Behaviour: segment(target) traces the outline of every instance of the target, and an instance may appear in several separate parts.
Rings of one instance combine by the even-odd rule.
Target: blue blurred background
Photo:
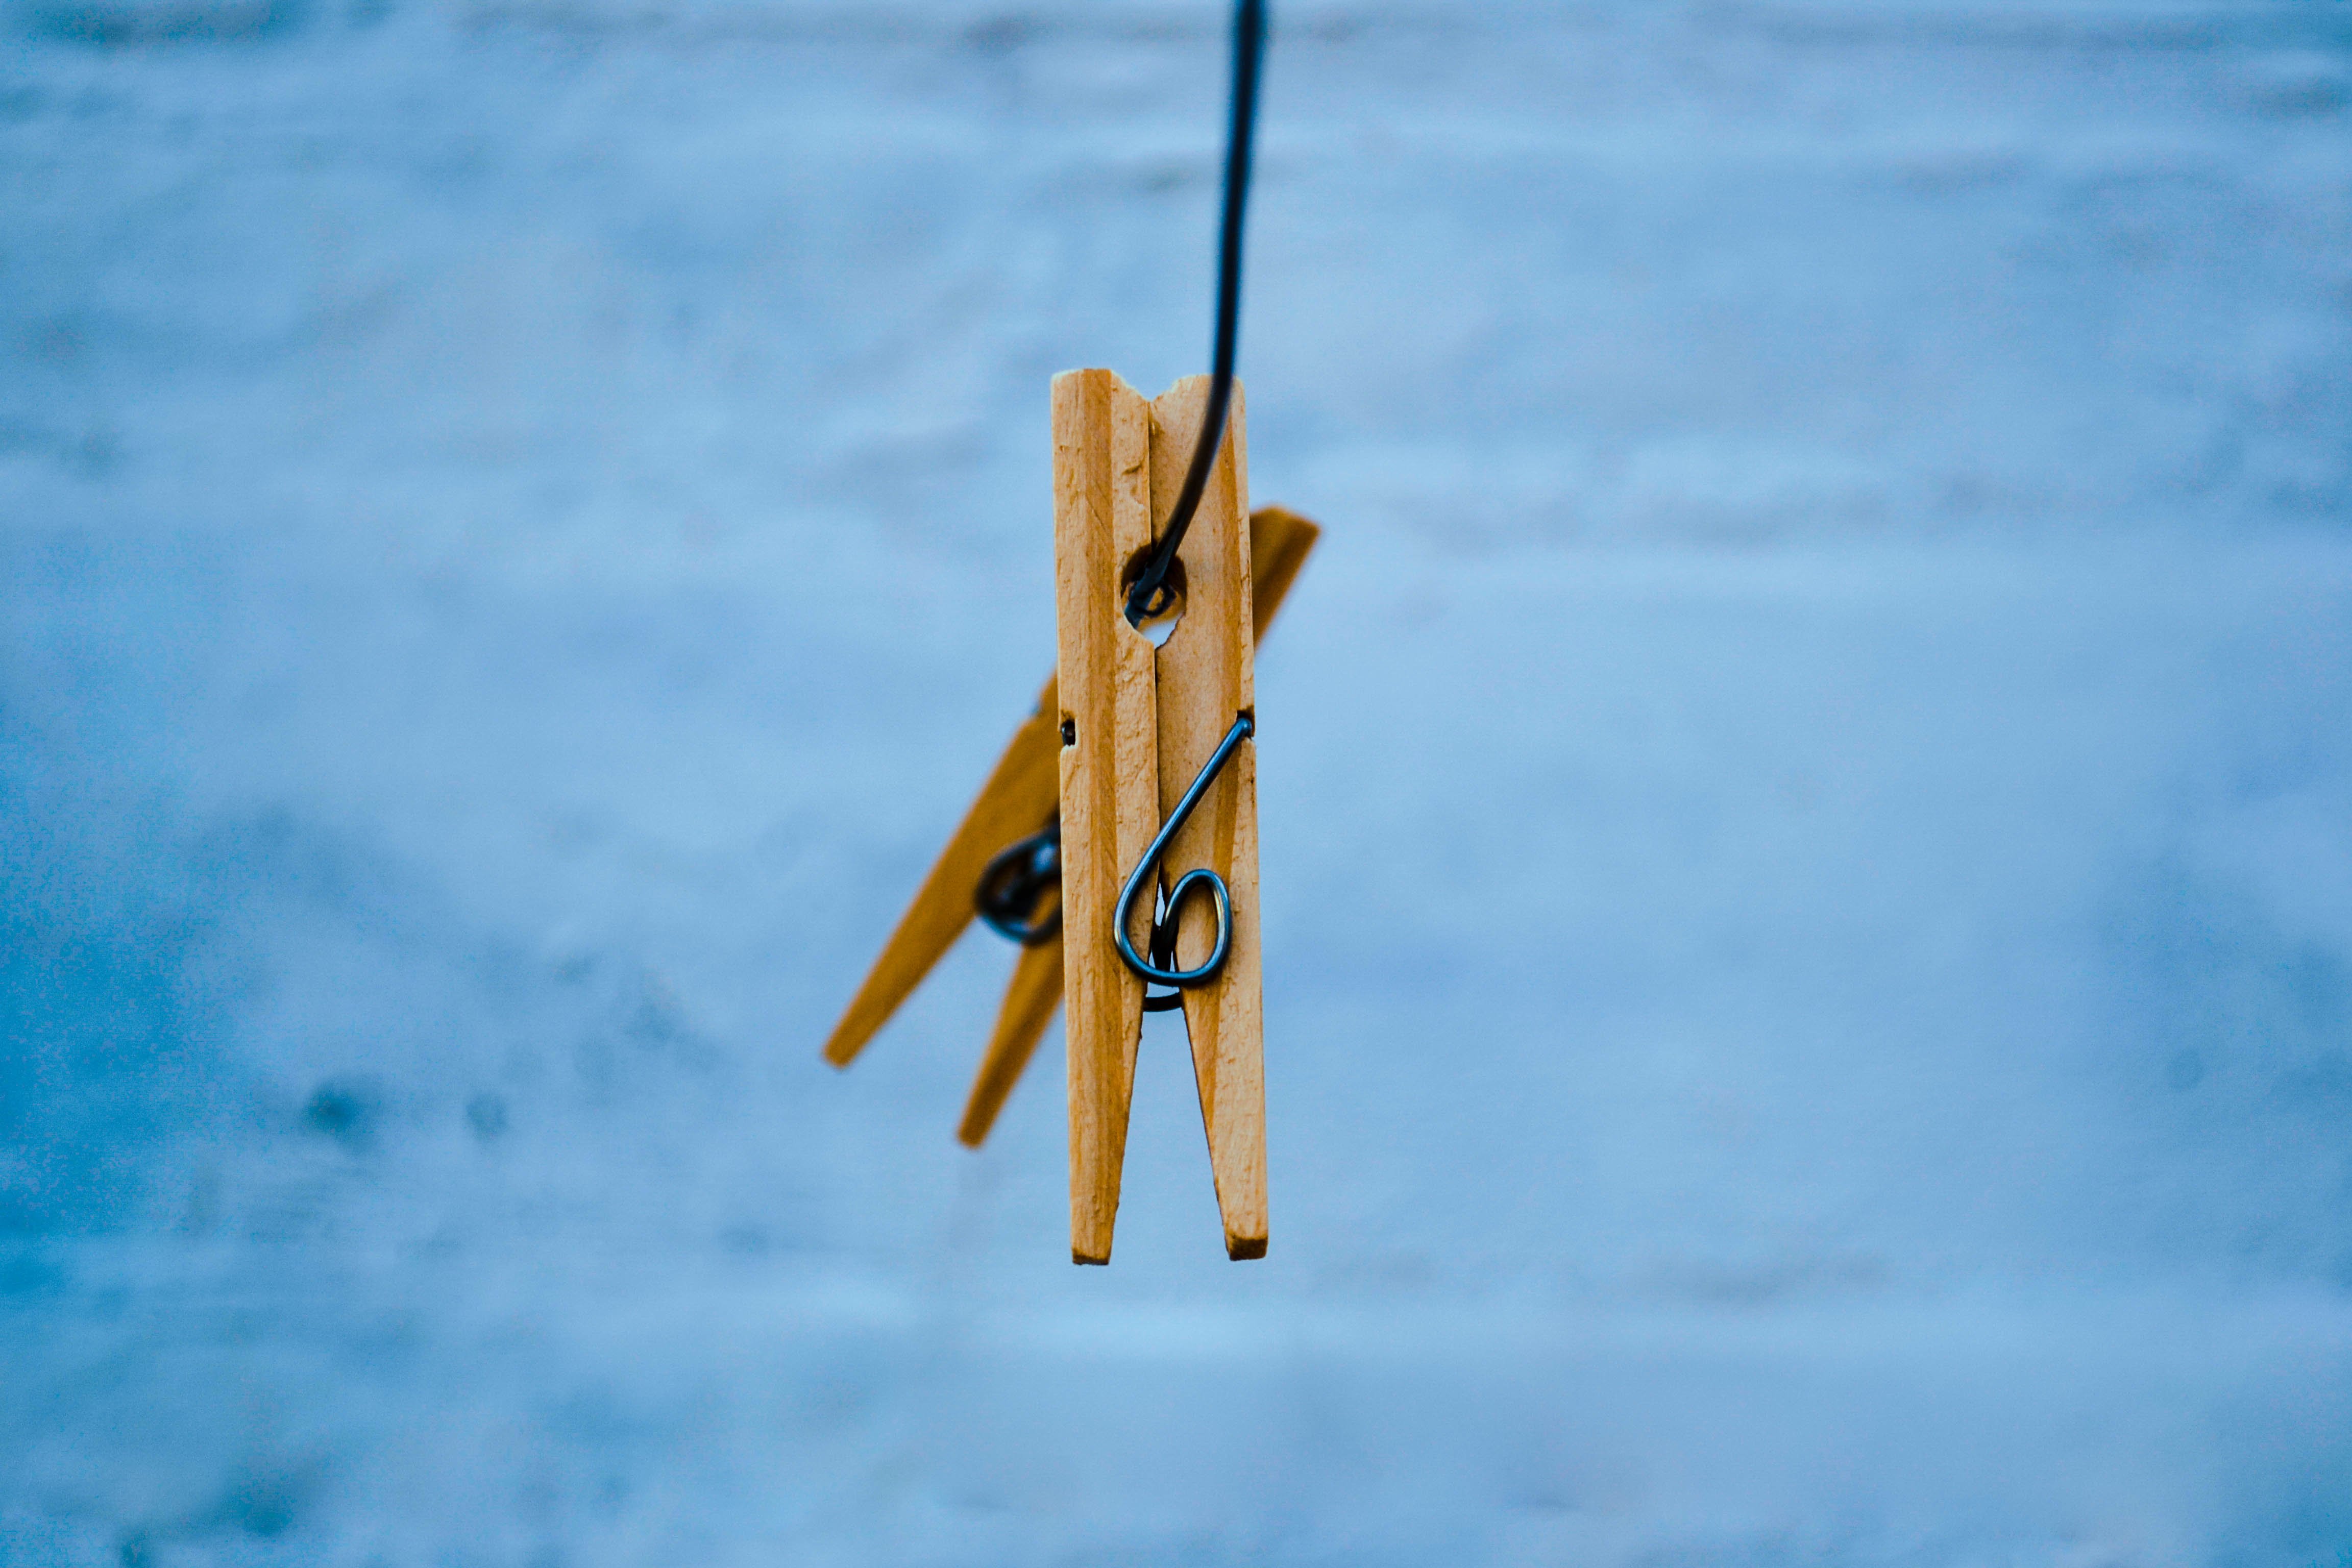
[[[1205,365],[1225,67],[1223,7],[1165,0],[0,0],[0,1560],[11,1565],[1520,1564],[2341,1568],[2352,1552],[2352,17],[2341,0],[1509,5],[1294,0],[1276,7],[1243,337],[1255,492],[1329,529],[1260,664],[1273,1253],[1224,1262],[1179,1024],[1147,1031],[1116,1264],[1068,1266],[1058,1028],[980,1154],[950,1137],[1009,958],[976,931],[847,1075],[817,1045],[1052,660],[1047,376],[1106,363],[1150,392]]]

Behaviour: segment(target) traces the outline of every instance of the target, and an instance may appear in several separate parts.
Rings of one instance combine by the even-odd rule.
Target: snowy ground
[[[0,0],[0,1563],[14,1564],[1496,1564],[2336,1568],[2352,1555],[2352,20],[2343,4],[1278,5],[1244,338],[1255,490],[1330,527],[1261,666],[1273,1254],[1224,1263],[1176,1025],[1148,1032],[1116,1264],[1068,1267],[1058,1033],[978,1156],[949,1137],[1008,957],[978,933],[846,1076],[816,1045],[1052,658],[1045,377],[1102,363],[1153,391],[1204,359],[1224,19],[1207,5],[824,5],[791,0]]]

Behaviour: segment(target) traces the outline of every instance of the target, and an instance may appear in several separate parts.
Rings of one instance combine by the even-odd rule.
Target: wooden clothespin
[[[1266,22],[1264,0],[1236,0],[1232,119],[1225,166],[1213,375],[1187,379],[1150,403],[1108,370],[1069,371],[1053,381],[1058,667],[825,1045],[827,1059],[846,1067],[977,913],[1024,944],[958,1135],[977,1146],[1025,1066],[1059,999],[1067,999],[1073,1260],[1106,1264],[1110,1257],[1143,1011],[1183,1008],[1229,1257],[1263,1258],[1267,1244],[1255,751],[1254,647],[1318,533],[1313,524],[1278,510],[1249,513],[1243,405],[1234,377],[1244,221]]]
[[[1110,1256],[1147,980],[1180,988],[1229,1257],[1262,1258],[1267,1239],[1257,866],[1252,606],[1244,408],[1236,385],[1226,431],[1168,579],[1175,624],[1160,646],[1130,619],[1130,586],[1160,539],[1202,434],[1211,378],[1188,378],[1150,404],[1108,370],[1067,372],[1053,383],[1062,798],[1061,821],[1074,1260],[1104,1264]],[[1139,961],[1135,920],[1145,921],[1150,959]]]
[[[1238,527],[1247,491],[1239,405],[1227,421],[1230,435],[1171,574],[1185,591],[1181,617],[1162,648],[1120,620],[1108,647],[1134,667],[1140,646],[1154,791],[1166,781],[1166,802],[1129,789],[1139,857],[1197,771],[1198,735],[1223,706],[1248,706],[1250,644],[1263,636],[1320,533],[1314,522],[1278,508],[1260,509]],[[1050,888],[1027,918],[1034,939],[1022,948],[957,1133],[977,1148],[1025,1068],[1066,990],[1066,968],[1116,1007],[1073,1009],[1072,1038],[1091,1042],[1085,1065],[1072,1050],[1073,1254],[1087,1261],[1107,1260],[1123,1153],[1143,987],[1104,989],[1104,964],[1127,974],[1109,936],[1109,918],[1134,858],[1119,868],[1084,961],[1066,945],[1072,923],[1092,918],[1054,904]],[[1223,868],[1236,908],[1225,974],[1213,988],[1182,993],[1231,1255],[1261,1256],[1265,1244],[1262,1083],[1258,1040],[1254,756],[1230,785],[1222,775],[1161,857],[1169,866]],[[1078,721],[1052,678],[929,874],[824,1047],[826,1059],[845,1068],[974,919],[976,889],[1013,847],[1043,843],[1040,826],[1063,825],[1062,864],[1068,876],[1067,814],[1055,815],[1069,749],[1062,744],[1064,720]],[[1139,449],[1145,466],[1123,476],[1126,531],[1143,546],[1165,521],[1203,416],[1207,378],[1192,378],[1150,405],[1108,372],[1075,372],[1055,380],[1057,558],[1065,670],[1069,665],[1074,581],[1094,599],[1108,592],[1115,618],[1120,584],[1070,574],[1069,551],[1105,542],[1082,530],[1074,504],[1090,491],[1066,487],[1065,473],[1104,476],[1087,431],[1109,429],[1096,415],[1116,405],[1125,449]],[[1216,928],[1210,907],[1195,893],[1181,915],[1174,962],[1197,966]],[[1149,928],[1153,904],[1139,894],[1133,929]]]

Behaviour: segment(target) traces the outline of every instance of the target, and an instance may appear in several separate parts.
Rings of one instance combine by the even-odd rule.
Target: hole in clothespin
[[[1159,610],[1133,627],[1156,648],[1165,646],[1184,614],[1186,580],[1181,558],[1171,562],[1162,584],[1161,604]],[[1127,564],[1120,580],[1120,599],[1122,603],[1143,571],[1153,550],[1148,546],[1138,550]]]

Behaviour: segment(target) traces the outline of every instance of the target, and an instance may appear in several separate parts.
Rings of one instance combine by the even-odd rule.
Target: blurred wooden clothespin
[[[1320,533],[1315,523],[1276,507],[1246,513],[1246,453],[1238,389],[1214,464],[1171,562],[1160,613],[1131,626],[1123,609],[1138,567],[1164,532],[1206,419],[1211,378],[1191,377],[1150,404],[1108,371],[1075,371],[1054,382],[1059,670],[1003,754],[826,1043],[825,1058],[845,1068],[979,913],[1023,945],[957,1133],[967,1145],[980,1145],[1066,994],[1068,998],[1073,1258],[1108,1260],[1142,1010],[1183,1006],[1230,1257],[1262,1257],[1266,1238],[1251,654]],[[1143,974],[1121,954],[1115,918],[1129,885],[1126,946],[1140,968],[1187,979],[1148,1002]],[[1173,821],[1196,780],[1204,785],[1181,823]],[[1217,872],[1220,889],[1179,868]]]

